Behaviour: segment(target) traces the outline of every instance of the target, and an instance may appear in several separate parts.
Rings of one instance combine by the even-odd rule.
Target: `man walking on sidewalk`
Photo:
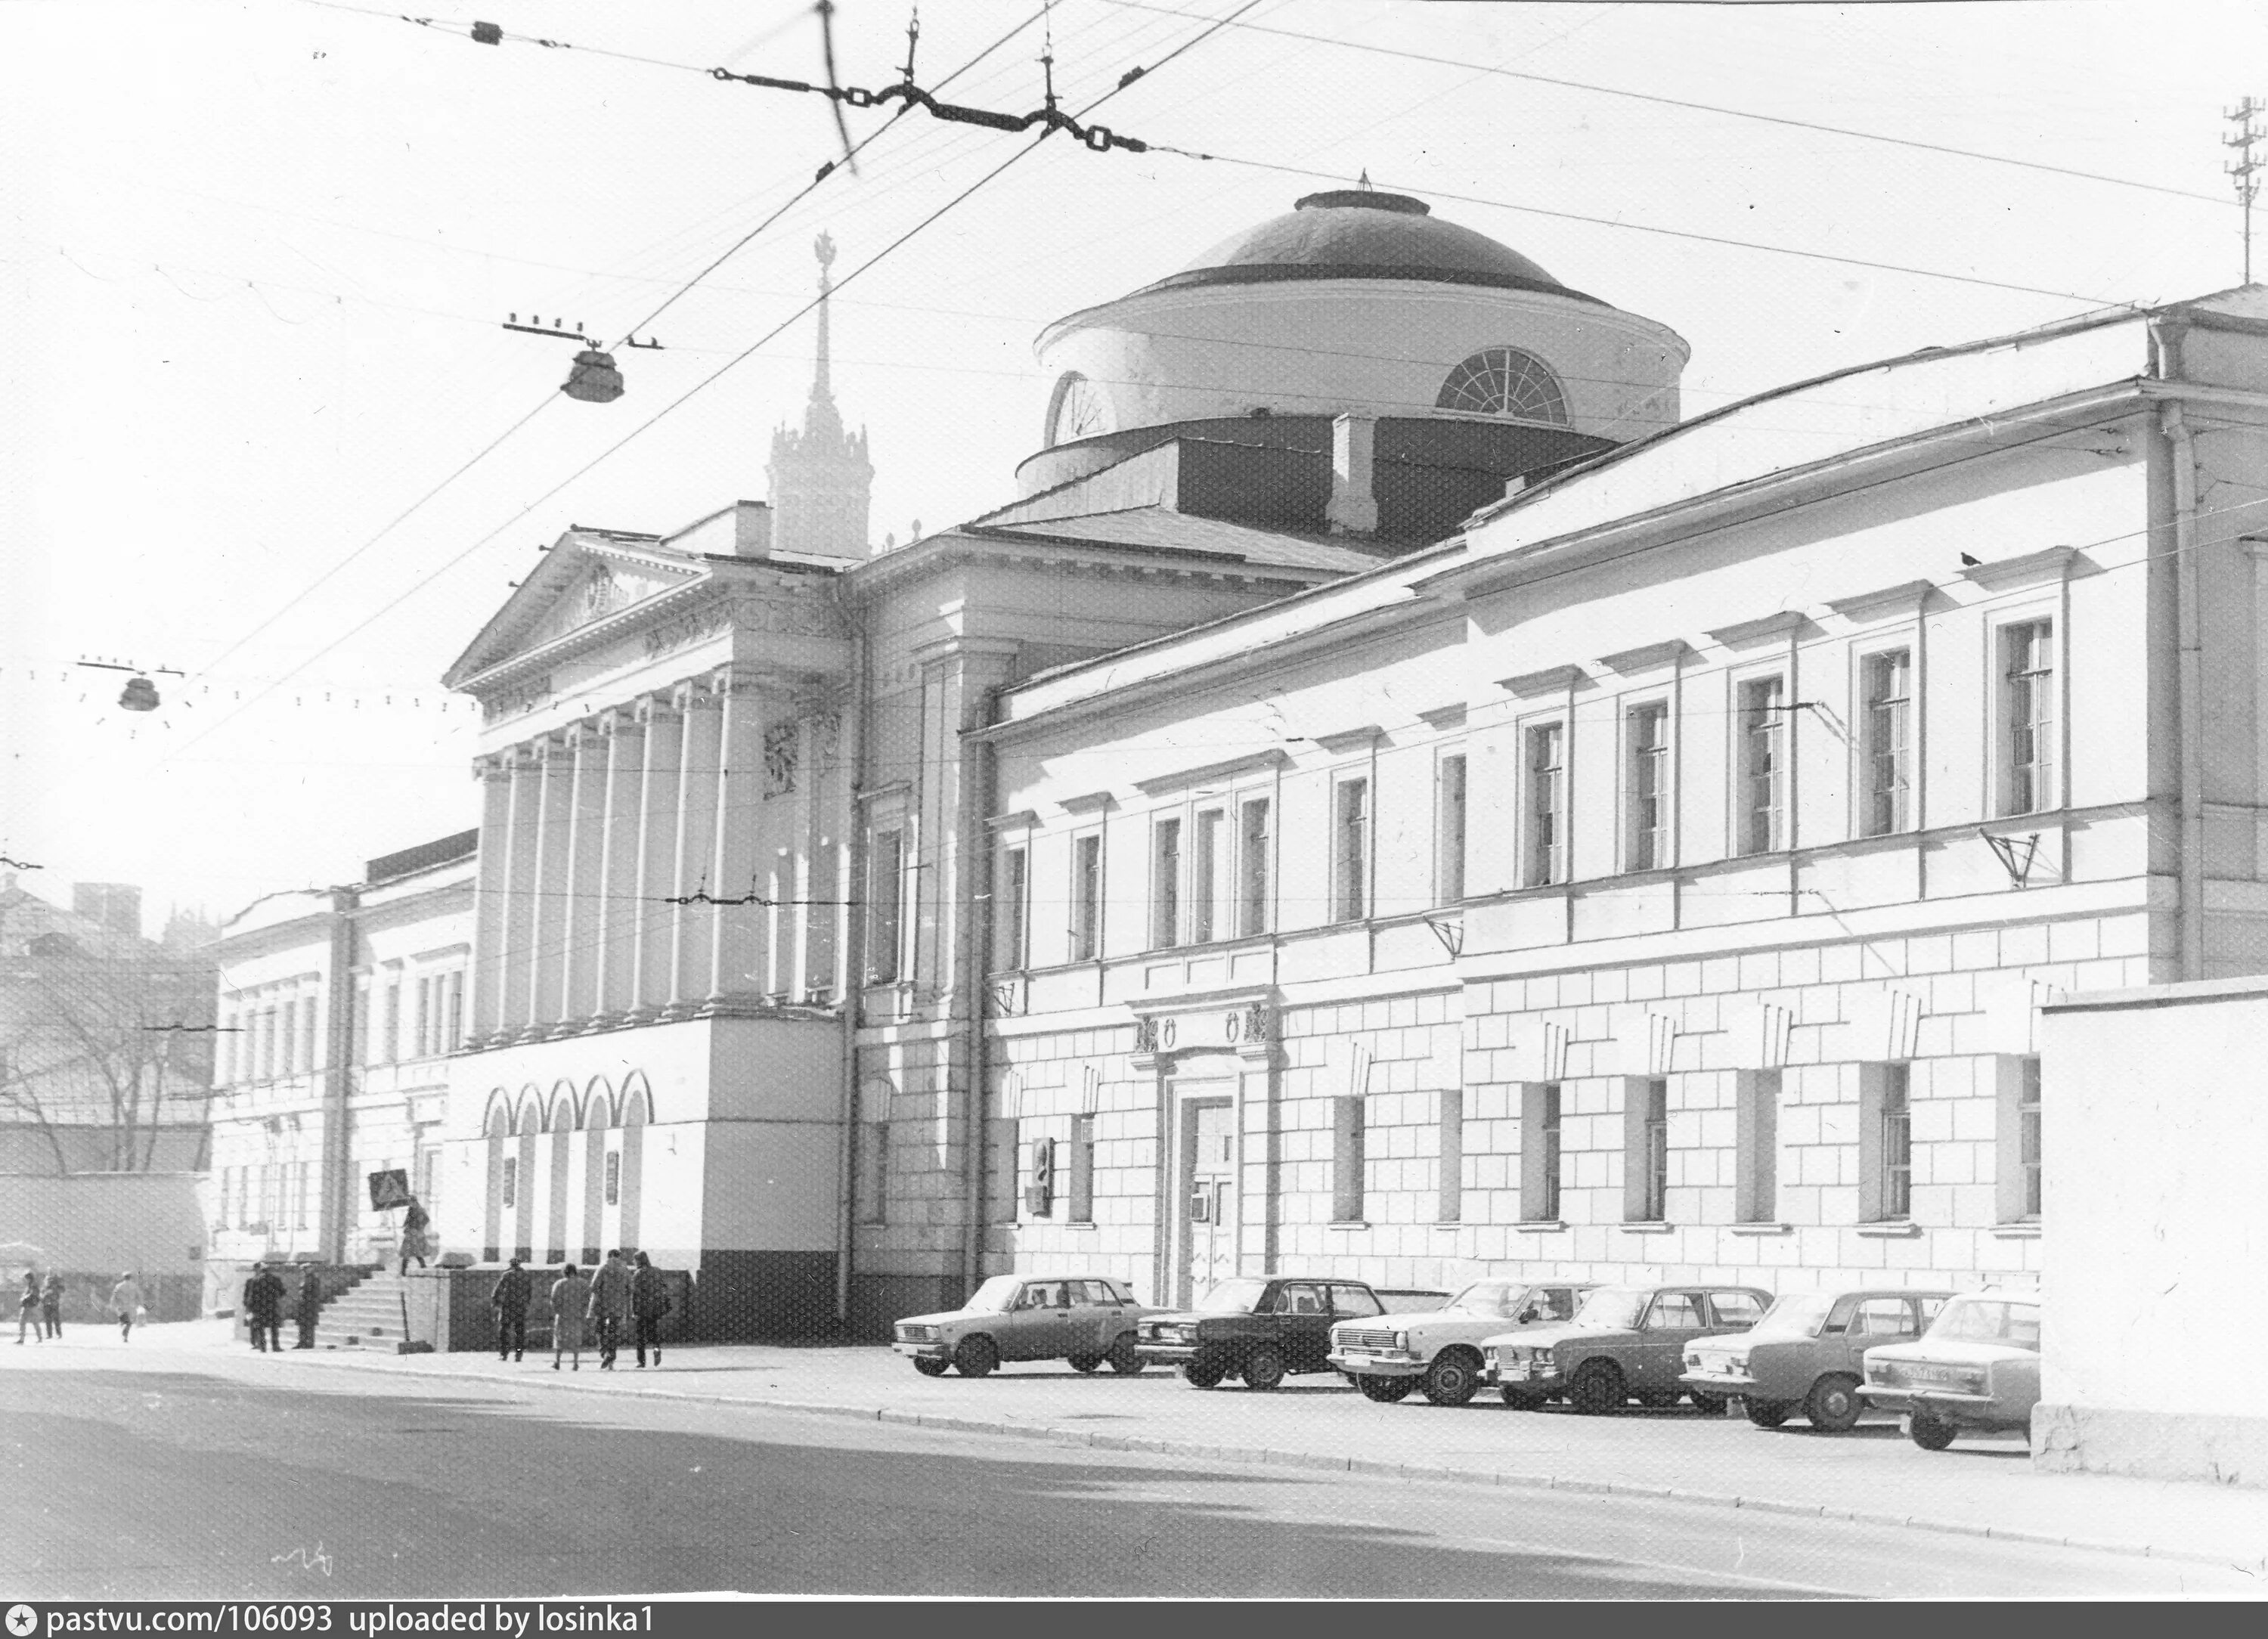
[[[630,1317],[631,1276],[620,1249],[613,1249],[591,1278],[590,1314],[596,1323],[600,1370],[615,1369],[622,1323]]]
[[[631,1276],[630,1300],[638,1368],[645,1367],[647,1349],[651,1345],[654,1364],[659,1366],[660,1356],[658,1326],[669,1309],[667,1288],[660,1271],[653,1268],[647,1253],[640,1250],[635,1256],[636,1269]]]
[[[312,1351],[316,1346],[316,1335],[322,1304],[322,1296],[320,1275],[313,1268],[304,1269],[294,1307],[294,1317],[299,1335],[294,1349]]]
[[[120,1320],[122,1342],[130,1341],[130,1332],[144,1305],[143,1293],[132,1272],[124,1272],[112,1290],[108,1304]]]
[[[267,1352],[280,1349],[280,1312],[283,1291],[281,1281],[269,1271],[264,1261],[256,1261],[242,1291],[241,1305],[247,1315],[253,1346],[256,1351]]]
[[[50,1270],[41,1290],[41,1316],[48,1337],[57,1341],[62,1337],[60,1314],[65,1284],[59,1271]]]
[[[524,1354],[527,1313],[533,1297],[533,1279],[516,1256],[494,1286],[490,1301],[496,1318],[499,1360],[520,1361]]]

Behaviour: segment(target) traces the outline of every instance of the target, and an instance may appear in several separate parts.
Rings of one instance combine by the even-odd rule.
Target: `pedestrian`
[[[496,1317],[499,1360],[520,1361],[524,1356],[527,1312],[533,1298],[533,1280],[519,1259],[514,1256],[493,1288],[490,1302]]]
[[[319,1272],[313,1268],[306,1268],[296,1297],[293,1313],[299,1334],[294,1349],[300,1350],[313,1350],[316,1346],[315,1337],[320,1319],[323,1298]]]
[[[61,1334],[60,1313],[65,1286],[60,1272],[51,1270],[46,1279],[41,1292],[41,1314],[48,1337],[60,1341]]]
[[[269,1271],[264,1261],[254,1261],[253,1271],[243,1288],[242,1301],[255,1351],[280,1352],[280,1320],[284,1290],[281,1279]]]
[[[652,1267],[648,1254],[642,1250],[635,1254],[636,1268],[631,1276],[630,1297],[638,1368],[645,1367],[647,1349],[651,1346],[654,1364],[658,1367],[661,1356],[659,1340],[659,1323],[671,1309],[667,1288],[661,1272]]]
[[[595,1324],[600,1370],[615,1369],[622,1323],[630,1318],[631,1275],[620,1248],[608,1251],[605,1260],[591,1278],[590,1313]]]
[[[109,1294],[109,1306],[120,1320],[122,1342],[130,1341],[130,1331],[136,1319],[141,1317],[144,1307],[143,1293],[132,1272],[123,1272]]]
[[[429,1216],[420,1202],[414,1198],[409,1201],[401,1231],[399,1274],[405,1277],[410,1260],[414,1257],[421,1269],[427,1268]]]
[[[563,1275],[551,1288],[552,1324],[555,1349],[554,1370],[559,1370],[563,1352],[571,1350],[575,1357],[572,1370],[579,1371],[579,1354],[584,1344],[583,1327],[592,1290],[590,1280],[581,1275],[574,1263],[565,1264]]]
[[[19,1346],[24,1342],[26,1330],[31,1330],[35,1341],[44,1341],[44,1329],[40,1320],[40,1283],[36,1271],[27,1268],[24,1275],[18,1307],[18,1335],[15,1342]]]

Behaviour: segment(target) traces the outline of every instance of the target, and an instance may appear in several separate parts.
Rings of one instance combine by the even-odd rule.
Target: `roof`
[[[1257,567],[1292,568],[1351,573],[1377,567],[1381,555],[1326,540],[1202,517],[1153,505],[1039,522],[963,525],[961,533],[977,535],[1135,548],[1195,555],[1232,558]]]
[[[1269,219],[1211,247],[1182,271],[1143,288],[1146,291],[1197,286],[1318,279],[1395,279],[1466,284],[1537,291],[1594,302],[1597,298],[1567,289],[1535,261],[1482,233],[1431,217],[1429,206],[1413,197],[1367,190],[1346,190],[1313,194],[1298,201],[1292,212]]]
[[[364,869],[364,883],[376,885],[471,857],[477,852],[480,832],[475,828],[367,861]]]

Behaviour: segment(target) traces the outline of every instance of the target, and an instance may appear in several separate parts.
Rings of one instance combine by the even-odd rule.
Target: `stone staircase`
[[[403,1280],[390,1271],[379,1269],[365,1275],[346,1290],[325,1300],[314,1337],[318,1349],[350,1349],[394,1354],[404,1341],[402,1296]]]

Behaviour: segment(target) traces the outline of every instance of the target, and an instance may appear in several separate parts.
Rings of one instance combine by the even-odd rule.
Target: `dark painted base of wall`
[[[836,1256],[830,1252],[760,1252],[703,1250],[692,1285],[691,1337],[697,1341],[795,1341],[836,1337],[842,1333],[835,1313]]]
[[[964,1297],[964,1287],[959,1275],[873,1275],[853,1276],[850,1295],[851,1337],[858,1341],[887,1341],[892,1339],[895,1320],[911,1315],[947,1311],[959,1307]]]

